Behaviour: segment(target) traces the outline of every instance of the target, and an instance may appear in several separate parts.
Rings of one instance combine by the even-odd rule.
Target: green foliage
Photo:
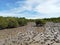
[[[8,28],[14,28],[19,26],[19,25],[16,19],[11,17],[9,17],[7,18],[8,22]]]
[[[27,19],[28,22],[35,22],[35,19]]]
[[[15,28],[15,27],[27,25],[28,22],[35,22],[36,24],[36,26],[42,26],[47,22],[52,22],[56,23],[56,22],[60,23],[60,17],[56,18],[50,18],[38,19],[26,19],[23,17],[24,18],[12,17],[4,17],[0,16],[0,29],[9,28]]]
[[[8,27],[8,23],[6,19],[2,17],[0,17],[0,29],[7,28]]]
[[[60,22],[60,17],[56,18],[47,18],[43,19],[47,22],[51,22],[58,23]]]
[[[20,26],[28,25],[27,24],[27,18],[26,20],[23,16],[23,18],[18,18],[19,27]]]
[[[26,20],[23,16],[23,18],[13,17],[4,17],[0,16],[0,29],[9,28],[15,28],[15,27],[27,25],[27,18]]]
[[[40,19],[37,19],[35,20],[36,26],[43,26],[45,23],[45,21]]]

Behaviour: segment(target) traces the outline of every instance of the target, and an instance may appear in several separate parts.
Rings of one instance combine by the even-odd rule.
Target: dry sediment
[[[11,36],[5,39],[1,40],[0,41],[0,45],[60,45],[60,23],[47,22],[44,27],[45,28],[45,32],[40,32],[40,33],[36,31],[35,31],[33,27],[29,27],[27,31],[27,32],[24,33],[20,32],[19,33],[14,36],[16,37],[13,36],[12,38]]]

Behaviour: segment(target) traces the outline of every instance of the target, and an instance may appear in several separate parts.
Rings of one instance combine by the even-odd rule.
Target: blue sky
[[[38,18],[46,18],[55,17],[59,17],[60,15],[60,0],[0,0],[0,16],[9,16],[20,17],[33,18],[33,19]]]

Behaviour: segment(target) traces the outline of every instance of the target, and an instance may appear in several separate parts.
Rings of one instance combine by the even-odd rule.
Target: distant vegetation
[[[14,17],[4,17],[0,16],[0,29],[11,28],[15,28],[20,26],[24,26],[27,25],[28,22],[35,22],[36,24],[36,26],[42,26],[47,22],[56,22],[54,23],[59,22],[60,24],[60,17],[56,18],[50,18],[38,19],[27,19],[23,17],[22,18]]]
[[[46,18],[42,20],[46,20],[44,21],[48,22],[46,21],[51,22],[57,23],[55,22],[60,23],[60,17],[57,18]]]
[[[56,18],[50,18],[38,19],[35,20],[36,26],[42,26],[47,22],[49,22],[60,23],[60,17]]]

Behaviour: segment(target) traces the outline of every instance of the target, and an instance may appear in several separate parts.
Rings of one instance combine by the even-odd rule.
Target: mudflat
[[[18,32],[22,32],[23,33],[27,31],[28,30],[35,30],[39,32],[44,32],[44,28],[42,27],[36,27],[34,22],[30,22],[25,26],[19,27],[17,28],[13,28],[0,30],[0,39],[8,38],[10,36],[15,36]]]

